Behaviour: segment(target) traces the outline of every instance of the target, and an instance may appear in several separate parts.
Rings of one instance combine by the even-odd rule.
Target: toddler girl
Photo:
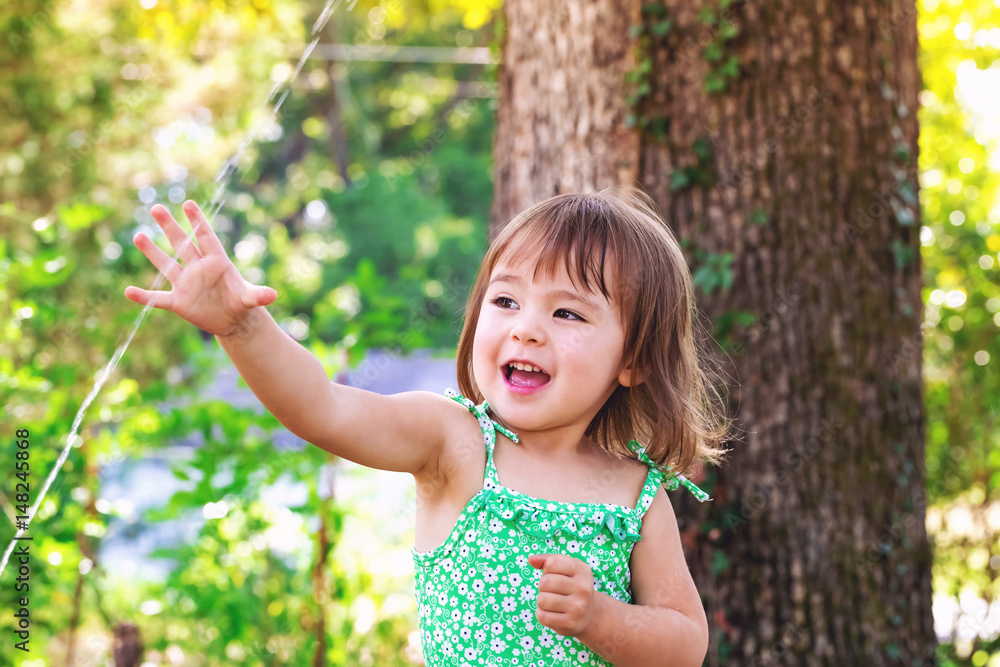
[[[173,285],[169,293],[127,287],[127,298],[171,311],[216,336],[257,398],[293,433],[331,453],[369,467],[412,473],[417,490],[414,560],[419,623],[425,660],[429,666],[498,665],[701,665],[708,648],[708,628],[703,606],[685,562],[674,513],[662,485],[675,490],[681,483],[702,502],[709,497],[679,473],[701,462],[720,462],[727,426],[696,349],[692,282],[682,251],[650,198],[634,188],[610,188],[597,193],[560,195],[535,205],[514,218],[492,242],[468,298],[465,325],[458,345],[458,393],[407,392],[386,396],[330,382],[318,360],[279,328],[264,307],[277,297],[275,290],[245,282],[193,201],[184,205],[198,244],[193,244],[163,205],[152,209],[184,267],[140,233],[133,242]]]

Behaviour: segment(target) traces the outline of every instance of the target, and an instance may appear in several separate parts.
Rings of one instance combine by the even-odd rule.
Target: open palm
[[[135,244],[172,285],[171,291],[152,291],[130,286],[125,289],[125,296],[133,301],[170,311],[206,331],[219,336],[230,336],[245,326],[254,308],[272,303],[278,294],[272,288],[254,285],[246,281],[226,254],[224,248],[197,205],[192,201],[186,201],[183,207],[195,233],[197,246],[190,240],[167,209],[161,205],[154,206],[150,212],[161,227],[184,266],[168,255],[143,233],[137,233],[133,239]]]

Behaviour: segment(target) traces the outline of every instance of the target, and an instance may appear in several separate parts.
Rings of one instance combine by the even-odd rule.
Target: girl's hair
[[[529,256],[538,248],[542,249],[533,276],[543,267],[552,277],[561,258],[574,286],[580,281],[593,294],[595,284],[620,314],[625,343],[623,360],[633,368],[631,386],[618,386],[587,427],[586,434],[606,450],[632,456],[626,442],[634,438],[643,444],[651,460],[686,475],[696,462],[719,463],[726,452],[721,446],[730,428],[721,399],[714,393],[706,363],[712,357],[698,354],[702,342],[696,338],[697,315],[692,279],[681,249],[652,199],[636,187],[614,186],[596,193],[559,195],[539,203],[520,213],[501,230],[489,247],[467,301],[466,316],[457,351],[457,378],[461,392],[478,404],[484,400],[473,376],[473,343],[487,286],[495,266],[503,259],[516,264],[518,254]],[[613,285],[605,284],[605,260],[612,264]]]

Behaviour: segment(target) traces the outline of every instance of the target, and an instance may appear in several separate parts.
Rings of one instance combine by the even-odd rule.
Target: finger
[[[137,233],[133,238],[134,243],[150,261],[171,283],[175,283],[180,276],[182,269],[178,263],[150,239],[141,233]]]
[[[570,597],[551,593],[540,593],[537,599],[537,606],[538,610],[550,613],[569,613],[572,609],[572,601]]]
[[[211,254],[220,255],[226,255],[225,251],[220,241],[198,206],[194,201],[189,200],[184,203],[183,208],[191,224],[199,243],[200,249],[204,257]]]
[[[578,564],[582,564],[582,561],[564,554],[548,554],[542,570],[543,574],[553,573],[554,574],[562,574],[571,576],[579,572]]]
[[[533,567],[537,569],[543,568],[549,554],[529,554],[529,564]]]
[[[277,292],[273,288],[261,286],[254,286],[246,283],[247,288],[241,293],[241,303],[246,308],[252,308],[267,305],[273,302],[277,296]]]
[[[186,265],[191,263],[201,258],[201,254],[194,243],[181,228],[165,206],[158,204],[151,208],[151,214],[164,231],[178,257],[182,259]]]
[[[541,592],[545,592],[563,595],[571,595],[575,590],[572,578],[566,575],[549,573],[542,576],[539,582],[538,589]]]
[[[127,298],[142,305],[146,305],[151,303],[153,307],[160,308],[166,310],[172,310],[173,302],[173,293],[164,291],[152,291],[139,288],[132,286],[126,288],[124,293]]]

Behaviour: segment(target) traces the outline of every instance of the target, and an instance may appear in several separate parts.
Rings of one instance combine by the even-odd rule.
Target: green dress
[[[478,406],[449,388],[445,394],[468,408],[477,417],[484,436],[487,458],[483,488],[467,503],[444,543],[424,554],[411,547],[415,573],[415,589],[423,654],[428,667],[448,666],[507,665],[543,667],[611,664],[573,637],[564,637],[538,622],[536,615],[540,571],[528,564],[529,553],[562,553],[581,559],[591,567],[595,589],[625,603],[632,603],[629,562],[633,544],[640,539],[641,520],[661,484],[672,490],[682,483],[702,501],[710,500],[706,494],[683,476],[668,471],[667,480],[634,439],[628,443],[640,460],[650,468],[636,508],[604,503],[576,503],[554,502],[522,494],[501,485],[492,459],[497,429],[516,443],[518,436],[489,418],[487,401]]]

